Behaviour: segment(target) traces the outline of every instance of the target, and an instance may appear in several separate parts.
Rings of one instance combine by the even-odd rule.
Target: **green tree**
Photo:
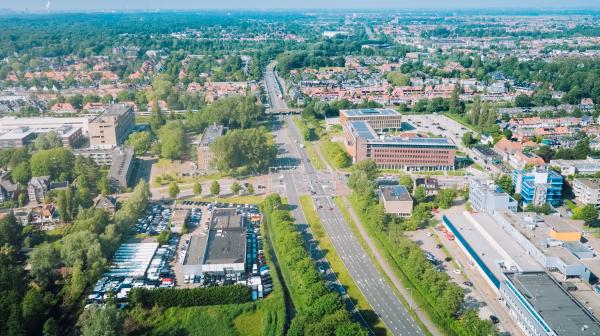
[[[30,166],[28,162],[21,162],[23,163],[19,163],[11,172],[11,175],[13,182],[18,183],[22,185],[27,185],[29,181],[31,178],[31,173]]]
[[[63,147],[63,142],[61,137],[54,131],[49,132],[40,134],[35,140],[34,145],[37,150],[45,150],[59,147]]]
[[[168,189],[168,193],[171,198],[177,198],[178,194],[180,193],[180,189],[178,185],[175,181],[174,181],[170,183]]]
[[[547,163],[551,161],[552,159],[555,153],[555,152],[553,149],[548,146],[539,146],[541,147],[537,150],[536,154],[542,158]]]
[[[29,335],[39,334],[42,329],[43,325],[47,318],[49,313],[49,303],[42,290],[35,288],[30,288],[23,297],[22,308],[23,320],[28,322],[25,325]]]
[[[113,305],[109,304],[104,307],[93,306],[82,313],[79,319],[79,323],[81,326],[81,332],[82,336],[116,336],[121,335],[121,327],[123,320],[122,313]]]
[[[252,172],[262,171],[273,164],[277,154],[277,148],[271,134],[263,127],[258,129],[250,129],[229,131],[226,135],[219,137],[210,147],[215,155],[214,163],[215,167],[221,171],[228,172],[232,172],[235,170],[248,170]]]
[[[524,94],[519,94],[515,99],[514,103],[516,107],[531,107],[533,106],[533,102],[532,98]]]
[[[599,213],[597,209],[593,205],[589,204],[582,207],[575,208],[573,215],[573,219],[584,220],[586,226],[594,226],[597,224]]]
[[[399,71],[392,71],[387,73],[386,78],[389,83],[395,86],[405,86],[409,84],[410,82],[410,74],[405,74]]]
[[[186,146],[185,145],[185,130],[181,122],[173,122],[163,127],[159,130],[160,152],[162,157],[172,160],[177,160],[182,158],[185,153]]]
[[[50,317],[45,322],[43,326],[42,335],[45,336],[58,336],[58,326],[54,318]]]
[[[471,147],[473,143],[473,136],[472,132],[465,132],[462,137],[462,142],[465,147]]]
[[[7,245],[17,250],[21,247],[22,233],[23,227],[17,220],[13,212],[11,211],[4,218],[0,219],[0,247],[6,245]]]
[[[35,247],[31,253],[29,258],[29,262],[31,265],[31,269],[30,274],[41,287],[45,288],[52,284],[57,277],[56,270],[60,261],[60,257],[58,252],[52,244],[45,243]]]
[[[218,181],[216,180],[214,180],[211,185],[210,190],[212,195],[217,196],[220,194],[220,185]]]
[[[162,125],[163,125],[167,122],[166,121],[160,109],[159,105],[158,100],[154,100],[153,105],[151,112],[151,116],[150,121],[151,128],[154,132],[158,132]]]
[[[128,146],[133,146],[136,156],[140,156],[147,152],[152,142],[152,134],[149,132],[134,132],[130,134],[125,143]]]
[[[254,188],[252,184],[250,183],[249,183],[246,188],[247,193],[251,195],[254,194]]]
[[[241,191],[241,187],[239,183],[236,181],[234,181],[230,188],[231,188],[231,192],[236,195]]]
[[[411,193],[412,193],[414,185],[412,178],[411,179],[410,175],[404,174],[400,176],[399,180],[399,184],[406,187],[410,194]]]
[[[421,203],[425,202],[426,198],[427,198],[426,191],[425,187],[421,185],[414,189],[414,198],[417,203]]]
[[[377,178],[379,174],[379,170],[376,164],[373,160],[362,160],[354,165],[352,170],[353,172],[357,171],[361,171],[365,173],[366,177],[369,181],[373,181]]]
[[[511,176],[504,174],[503,174],[495,180],[495,183],[507,193],[509,194],[513,194],[514,192],[513,182]]]
[[[38,151],[32,155],[30,163],[32,176],[50,176],[50,179],[55,181],[60,180],[70,180],[74,161],[74,157],[70,150],[66,148],[54,148],[52,149]]]
[[[471,125],[476,126],[479,124],[479,121],[481,113],[481,99],[479,95],[476,95],[474,99],[473,106],[472,104],[471,109],[469,112],[469,120]]]
[[[455,189],[440,189],[437,194],[435,198],[436,203],[443,209],[447,209],[451,207],[457,195],[457,193]]]
[[[451,97],[449,101],[449,112],[452,113],[456,114],[460,114],[464,113],[464,107],[461,103],[460,98],[460,87],[456,86],[452,93]]]
[[[199,196],[201,195],[203,190],[202,189],[202,184],[197,181],[195,181],[192,186],[192,190],[194,194],[195,195]]]

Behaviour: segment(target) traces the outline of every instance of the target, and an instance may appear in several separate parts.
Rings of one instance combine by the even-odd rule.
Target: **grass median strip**
[[[332,269],[335,273],[341,284],[347,288],[347,292],[352,301],[372,330],[378,335],[391,335],[391,333],[385,326],[381,320],[375,314],[368,302],[354,282],[346,267],[337,253],[333,244],[327,234],[316,211],[311,197],[307,195],[300,197],[300,204],[314,237],[319,243],[320,248],[322,249]]]
[[[313,148],[313,143],[305,141],[304,143],[307,154],[308,157],[312,164],[314,169],[321,170],[325,169],[325,166],[317,154],[314,147]]]

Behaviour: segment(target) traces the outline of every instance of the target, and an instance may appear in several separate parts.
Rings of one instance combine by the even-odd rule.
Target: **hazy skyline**
[[[359,1],[355,0],[331,0],[327,1],[313,0],[296,1],[282,0],[265,0],[261,1],[227,0],[216,1],[194,0],[105,0],[88,1],[74,0],[0,0],[0,8],[7,8],[15,10],[43,11],[49,5],[50,10],[56,11],[87,10],[116,10],[173,9],[295,9],[324,8],[328,9],[341,8],[372,9],[383,8],[433,8],[437,9],[466,8],[535,8],[539,9],[564,8],[600,8],[599,0],[573,0],[569,1],[559,0],[530,0],[526,1],[508,0],[456,0],[451,2],[444,0],[404,1],[382,0]]]

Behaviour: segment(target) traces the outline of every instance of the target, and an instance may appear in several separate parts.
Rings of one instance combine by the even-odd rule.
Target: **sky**
[[[103,10],[184,9],[278,9],[337,8],[341,9],[346,8],[370,8],[374,9],[381,8],[408,8],[412,9],[419,8],[427,9],[432,8],[442,9],[451,8],[534,8],[541,9],[564,8],[600,8],[600,0],[423,0],[417,1],[409,0],[300,0],[169,0],[0,0],[0,8],[6,8],[16,10],[46,11],[47,4],[52,11]]]

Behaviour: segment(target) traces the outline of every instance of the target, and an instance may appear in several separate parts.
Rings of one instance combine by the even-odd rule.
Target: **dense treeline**
[[[99,277],[108,265],[108,261],[124,236],[145,210],[150,196],[148,186],[145,182],[141,182],[135,189],[130,198],[124,202],[112,219],[105,211],[92,208],[81,209],[60,240],[43,242],[33,248],[29,256],[31,287],[24,296],[22,305],[28,303],[34,306],[27,309],[35,309],[35,314],[29,312],[26,325],[28,335],[41,334],[43,328],[46,335],[58,335],[60,330],[66,330],[73,325],[73,311],[78,310],[84,290]],[[21,278],[16,289],[26,287],[30,279]],[[53,333],[46,333],[46,329],[52,329]],[[19,267],[17,263],[12,267]],[[11,335],[20,335],[18,332]],[[19,272],[14,273],[19,276]]]
[[[199,132],[207,126],[211,124],[220,124],[230,128],[246,128],[256,126],[258,121],[263,115],[263,109],[258,103],[256,97],[249,95],[243,96],[225,97],[203,108],[198,112],[188,112],[185,118],[187,128],[191,131]]]
[[[290,290],[293,302],[297,312],[291,324],[287,334],[296,336],[305,335],[341,336],[360,335],[368,335],[368,331],[356,323],[351,321],[350,316],[338,294],[328,290],[315,267],[308,253],[303,247],[302,239],[294,224],[279,195],[270,195],[264,200],[262,208],[271,235],[272,243],[277,254],[279,263],[287,285]]]
[[[549,85],[555,89],[567,93],[562,97],[561,102],[572,104],[579,104],[582,98],[592,98],[597,105],[600,100],[600,62],[596,59],[568,59],[552,62],[537,61],[519,62],[515,56],[501,61],[497,60],[492,60],[483,64],[488,73],[495,71],[499,71],[520,81],[543,83],[542,87],[537,89],[538,98],[541,103],[549,103],[553,100],[550,92]]]
[[[349,186],[353,189],[352,202],[362,220],[372,236],[390,257],[402,278],[410,287],[414,288],[413,297],[418,302],[420,307],[427,311],[435,322],[451,335],[478,336],[496,335],[496,331],[490,321],[482,321],[477,317],[477,313],[469,309],[464,310],[464,293],[463,289],[451,281],[449,276],[443,272],[438,272],[428,260],[418,245],[403,236],[401,226],[386,217],[375,193],[375,180],[378,175],[378,169],[372,161],[363,161],[353,167],[353,171],[349,179]],[[453,199],[454,195],[446,195],[436,201],[445,206],[448,201]],[[431,208],[422,210],[429,212]]]
[[[248,286],[238,285],[231,285],[229,286],[221,286],[202,288],[183,289],[173,288],[146,289],[142,288],[137,288],[133,289],[130,296],[132,303],[139,305],[145,308],[151,308],[156,305],[160,307],[184,307],[214,305],[227,304],[238,304],[247,302],[251,300],[251,290]]]
[[[49,176],[51,182],[68,182],[70,186],[63,190],[52,190],[47,193],[46,202],[55,202],[63,220],[68,221],[75,216],[80,206],[85,208],[91,206],[93,198],[99,193],[106,194],[110,192],[109,184],[105,172],[100,169],[92,159],[79,156],[75,157],[69,149],[63,148],[61,142],[60,146],[38,150],[32,147],[0,150],[0,166],[10,170],[10,177],[13,183],[19,183],[24,190],[32,177]],[[19,206],[26,203],[26,193],[20,193],[18,200]],[[4,207],[10,207],[10,202],[5,201]]]
[[[266,170],[269,166],[273,166],[277,153],[277,149],[272,134],[263,128],[254,128],[250,129],[240,129],[230,131],[223,136],[218,138],[210,147],[214,154],[214,159],[213,163],[217,169],[224,172],[233,173],[254,173]]]

